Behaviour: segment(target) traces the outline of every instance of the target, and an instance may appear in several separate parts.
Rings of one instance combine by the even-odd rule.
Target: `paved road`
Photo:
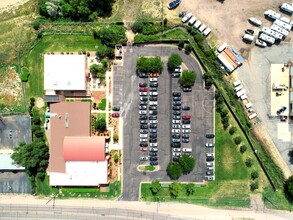
[[[205,152],[204,145],[205,142],[204,133],[213,131],[213,90],[205,90],[203,87],[202,74],[197,62],[192,55],[188,55],[174,47],[160,46],[147,46],[143,47],[124,47],[124,67],[114,67],[114,84],[113,105],[117,105],[121,106],[121,114],[124,119],[124,124],[123,128],[124,132],[123,143],[124,143],[123,180],[123,193],[122,200],[137,201],[139,198],[139,184],[143,181],[151,181],[155,179],[162,181],[171,181],[166,173],[167,166],[170,161],[170,152],[171,105],[171,96],[172,88],[179,88],[179,84],[170,78],[167,68],[167,61],[170,54],[175,52],[180,54],[188,69],[194,70],[198,75],[193,92],[188,94],[184,94],[186,100],[192,107],[192,134],[193,148],[195,149],[193,153],[197,161],[197,167],[191,174],[183,176],[178,180],[185,181],[203,182],[204,176],[204,156]],[[139,99],[138,90],[138,82],[148,82],[148,79],[141,79],[136,76],[135,72],[136,61],[139,56],[160,56],[164,63],[164,69],[159,78],[158,99],[158,140],[159,150],[158,154],[160,169],[158,172],[150,173],[145,173],[137,171],[137,165],[142,164],[137,160],[141,156],[148,155],[138,150],[139,142],[139,131],[138,108]]]
[[[37,199],[31,196],[9,195],[0,195],[0,219],[89,219],[105,219],[109,220],[116,219],[158,219],[162,220],[183,219],[193,220],[200,219],[218,219],[228,220],[237,219],[254,219],[256,220],[271,219],[277,220],[292,219],[292,215],[290,212],[280,211],[275,211],[264,209],[259,211],[243,209],[244,210],[215,209],[196,205],[180,203],[149,203],[141,202],[117,201],[90,199],[55,200],[54,204],[52,200],[50,202],[47,198]]]

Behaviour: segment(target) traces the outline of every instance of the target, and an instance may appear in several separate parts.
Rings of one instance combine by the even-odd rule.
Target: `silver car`
[[[144,110],[140,110],[139,113],[141,115],[146,115],[147,113],[148,112]]]
[[[150,123],[153,124],[157,124],[158,122],[158,120],[150,120]]]
[[[182,133],[190,133],[192,131],[189,129],[182,129]]]
[[[148,161],[148,157],[140,157],[139,160],[142,161]]]

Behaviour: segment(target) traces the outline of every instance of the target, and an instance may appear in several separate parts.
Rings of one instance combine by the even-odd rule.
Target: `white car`
[[[191,127],[190,124],[185,124],[181,126],[183,127],[181,128],[185,129],[189,129]]]
[[[172,127],[174,129],[180,129],[181,126],[178,124],[173,124]]]
[[[204,24],[202,24],[199,29],[200,32],[202,32],[208,27]]]
[[[181,66],[177,67],[176,67],[174,71],[176,73],[181,73],[182,71],[182,70]]]
[[[150,120],[150,123],[153,124],[157,124],[158,122],[158,120]]]
[[[139,113],[141,115],[146,115],[147,113],[148,112],[144,110],[140,110]]]
[[[210,143],[206,143],[206,145],[204,146],[209,147],[214,147],[214,144]]]
[[[148,140],[149,139],[141,138],[140,137],[140,142],[147,142]]]
[[[158,96],[158,92],[150,92],[150,96]]]
[[[147,96],[149,94],[146,92],[139,92],[139,95],[142,96]]]
[[[149,143],[150,147],[157,147],[158,145],[158,143],[150,143],[150,145]]]
[[[182,133],[190,133],[192,131],[189,129],[182,129]]]
[[[175,124],[180,124],[182,122],[179,120],[172,120],[172,123]]]
[[[214,157],[214,153],[206,153],[206,156],[209,157]]]
[[[150,78],[150,82],[157,82],[158,80],[158,78]]]
[[[184,23],[188,21],[192,16],[192,12],[191,12],[187,14],[182,18],[182,23]]]
[[[181,149],[179,148],[173,148],[173,152],[181,152]]]
[[[183,148],[182,151],[187,153],[191,153],[192,152],[192,148]]]
[[[215,166],[214,165],[214,162],[208,162],[207,161],[206,166],[211,167]]]
[[[148,159],[148,157],[140,157],[139,160],[142,161],[147,161]]]
[[[249,21],[253,24],[257,26],[261,26],[262,24],[262,23],[259,19],[252,17],[248,19],[250,20]]]
[[[173,154],[171,155],[179,157],[181,156],[181,153],[177,152],[173,152]]]
[[[180,133],[180,129],[172,129],[172,133]]]
[[[140,134],[140,138],[147,138],[148,136],[148,134]]]
[[[150,101],[149,104],[150,105],[152,106],[153,105],[157,106],[157,101]]]
[[[199,27],[202,23],[200,20],[197,20],[193,27],[194,29],[198,29]]]

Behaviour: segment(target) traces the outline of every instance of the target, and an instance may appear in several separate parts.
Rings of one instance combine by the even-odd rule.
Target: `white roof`
[[[108,184],[108,164],[107,160],[104,161],[97,162],[85,161],[70,161],[66,162],[66,173],[50,172],[50,185],[53,186],[98,186],[101,184]]]
[[[25,170],[25,168],[19,165],[14,163],[13,159],[11,157],[12,154],[4,154],[0,153],[0,170]]]
[[[86,81],[85,77],[86,65],[86,55],[44,55],[44,90],[86,90]]]

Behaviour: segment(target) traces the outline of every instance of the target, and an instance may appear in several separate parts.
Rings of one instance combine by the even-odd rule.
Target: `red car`
[[[191,116],[189,115],[182,115],[182,119],[190,119]]]
[[[148,88],[144,87],[143,87],[138,90],[141,92],[147,92],[148,90]]]
[[[118,113],[112,113],[112,117],[119,117],[121,115]]]
[[[140,147],[140,150],[143,151],[147,151],[148,149],[148,147]]]

